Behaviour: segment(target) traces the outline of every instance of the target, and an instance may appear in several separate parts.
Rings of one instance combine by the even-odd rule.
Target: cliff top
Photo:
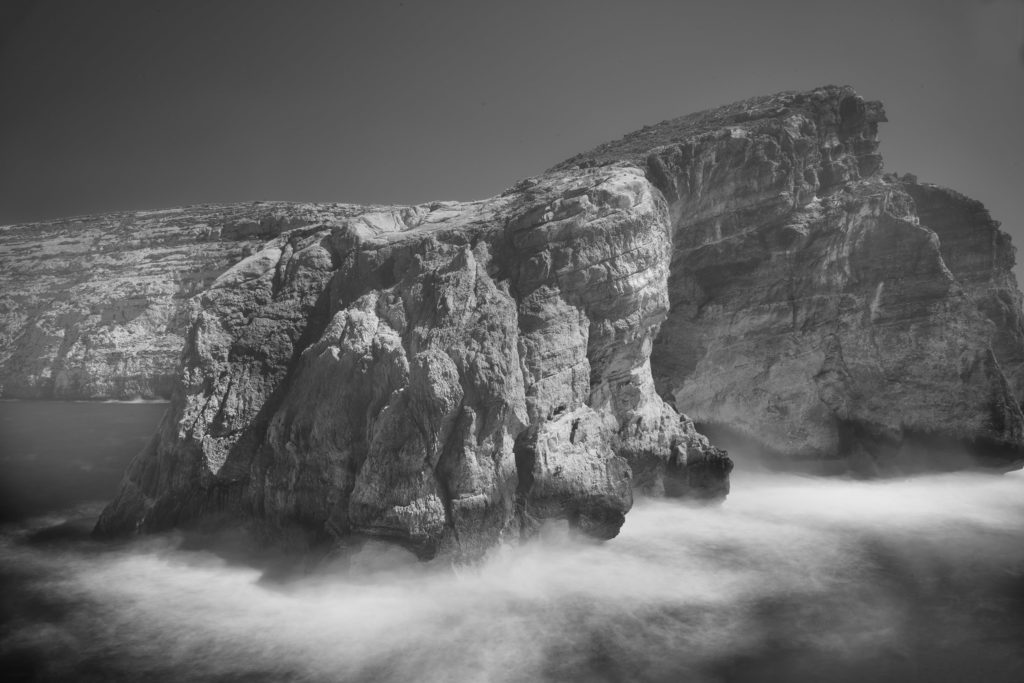
[[[578,154],[552,167],[548,171],[556,171],[574,167],[593,167],[621,161],[640,161],[654,150],[728,128],[740,128],[752,132],[798,113],[812,119],[817,119],[836,109],[836,103],[842,113],[842,103],[849,98],[862,102],[853,87],[828,85],[808,91],[786,91],[770,95],[759,96],[685,115],[643,127],[624,136],[618,140],[604,143],[589,151]],[[875,122],[886,121],[882,102],[865,102],[867,116]]]
[[[296,225],[332,221],[371,212],[387,213],[408,211],[412,207],[405,205],[361,205],[346,203],[319,203],[276,201],[255,201],[229,204],[204,204],[145,211],[122,211],[60,218],[35,222],[0,225],[0,253],[50,239],[83,237],[83,228],[98,230],[109,237],[136,239],[152,231],[177,227],[195,229],[198,224],[208,226],[216,234],[219,226],[226,226],[224,237],[233,238],[238,231],[248,236],[270,237]],[[852,87],[828,85],[808,91],[789,91],[755,97],[666,120],[629,133],[618,140],[604,143],[589,151],[574,156],[548,169],[547,173],[574,168],[589,168],[621,161],[638,162],[657,149],[728,129],[740,128],[753,133],[795,114],[814,119],[831,116],[848,97],[863,102]],[[867,115],[871,121],[886,121],[881,102],[864,102]],[[422,211],[433,211],[456,202],[433,201],[415,205]]]

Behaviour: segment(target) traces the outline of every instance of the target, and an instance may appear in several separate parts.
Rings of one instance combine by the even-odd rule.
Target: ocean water
[[[59,511],[78,503],[109,499],[116,491],[121,475],[130,459],[148,442],[167,406],[157,402],[57,402],[2,400],[0,404],[0,523],[15,521],[29,516]]]
[[[199,681],[1024,681],[1024,475],[948,474],[870,482],[761,472],[740,460],[729,499],[719,507],[693,507],[673,501],[639,501],[618,537],[602,545],[575,538],[562,526],[552,523],[535,542],[499,549],[478,566],[453,568],[442,563],[419,564],[405,551],[378,543],[314,560],[240,555],[177,532],[118,543],[94,543],[86,533],[105,500],[115,491],[121,469],[158,420],[162,406],[0,403],[0,472],[4,492],[21,496],[6,506],[0,541],[0,664],[4,680]]]

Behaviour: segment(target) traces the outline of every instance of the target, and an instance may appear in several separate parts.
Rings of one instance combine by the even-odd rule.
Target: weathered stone
[[[175,401],[159,437],[133,463],[119,496],[98,522],[101,533],[156,529],[218,517],[258,520],[279,534],[300,528],[326,537],[353,534],[391,538],[428,557],[442,551],[456,557],[473,558],[501,539],[533,532],[539,519],[566,518],[578,530],[601,539],[615,536],[632,502],[631,460],[671,493],[722,496],[729,462],[655,394],[648,354],[667,309],[669,235],[665,203],[637,168],[568,171],[524,182],[501,196],[483,202],[371,209],[334,224],[290,230],[226,272],[204,293],[195,298]],[[717,479],[702,473],[688,478],[689,457],[718,461]],[[688,481],[676,490],[662,481]]]
[[[170,409],[151,445],[136,459],[97,527],[104,534],[188,524],[249,523],[270,534],[333,538],[355,535],[389,538],[428,556],[476,557],[499,540],[530,534],[547,518],[560,517],[598,539],[616,534],[635,493],[718,499],[727,494],[730,460],[695,429],[694,423],[741,436],[761,451],[872,473],[900,468],[1019,465],[1024,451],[1024,328],[1009,239],[977,202],[909,177],[882,176],[876,134],[885,112],[846,86],[759,98],[651,126],[575,158],[486,201],[400,207],[274,206],[276,219],[235,219],[220,239],[266,238],[211,282],[203,282],[166,330],[187,330]],[[26,322],[29,298],[37,320],[48,315],[38,293],[9,305],[8,357],[43,358],[23,371],[7,360],[9,386],[44,386],[54,374],[45,344],[73,345],[73,333]],[[90,329],[133,315],[104,305]],[[110,294],[93,279],[82,301],[107,302]],[[82,372],[110,378],[122,371],[108,360]]]
[[[848,87],[826,87],[807,93],[783,93],[665,122],[573,158],[556,169],[627,161],[641,167],[669,201],[674,246],[669,286],[670,312],[652,352],[653,376],[662,395],[701,425],[739,435],[759,450],[791,459],[836,459],[866,473],[904,468],[962,466],[974,461],[950,457],[971,454],[986,464],[1019,465],[1024,454],[1024,424],[1021,413],[1024,349],[1020,293],[1012,273],[1013,248],[981,205],[947,189],[881,176],[876,134],[884,115],[880,103],[865,102]],[[912,454],[924,448],[932,453],[922,458]]]
[[[100,399],[169,398],[188,323],[187,300],[207,288],[219,275],[282,231],[347,215],[353,207],[337,204],[314,205],[259,202],[244,205],[204,206],[79,217],[33,224],[0,226],[0,398]]]

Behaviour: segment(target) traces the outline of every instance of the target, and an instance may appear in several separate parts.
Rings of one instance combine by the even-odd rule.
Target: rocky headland
[[[883,175],[876,134],[884,109],[843,86],[753,99],[651,126],[565,162],[488,200],[411,206],[291,205],[283,203],[199,208],[0,228],[4,273],[3,391],[6,396],[76,397],[171,396],[171,405],[153,441],[134,461],[96,529],[104,534],[157,530],[179,525],[251,524],[262,533],[318,539],[377,536],[401,542],[423,556],[476,557],[498,541],[531,534],[544,519],[560,518],[597,539],[615,536],[636,492],[715,499],[726,494],[731,461],[693,426],[747,442],[767,456],[828,463],[870,474],[903,467],[1019,466],[1024,450],[1021,301],[1009,238],[978,202],[911,177]]]
[[[847,87],[759,98],[651,126],[561,164],[555,170],[625,162],[641,168],[668,201],[674,250],[669,284],[670,312],[655,343],[651,362],[658,391],[678,409],[727,442],[732,437],[766,457],[837,465],[862,473],[955,468],[973,465],[1021,466],[1024,431],[1021,411],[1024,340],[1020,292],[1013,274],[1014,248],[981,204],[951,190],[918,182],[915,177],[883,175],[877,140],[878,124],[886,120],[881,103],[865,101]]]

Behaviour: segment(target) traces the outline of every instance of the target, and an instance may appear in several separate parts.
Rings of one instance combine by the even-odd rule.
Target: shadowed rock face
[[[170,409],[151,445],[136,459],[96,528],[101,533],[148,531],[184,524],[252,521],[261,531],[323,538],[367,535],[394,539],[428,556],[475,557],[501,539],[531,534],[545,518],[567,518],[575,527],[600,539],[615,536],[635,492],[714,499],[727,494],[730,460],[698,433],[690,419],[770,454],[868,473],[983,464],[1017,466],[1024,451],[1024,328],[1009,239],[978,203],[947,190],[882,173],[875,135],[884,110],[842,86],[754,99],[651,126],[576,157],[487,201],[398,207],[276,206],[275,227],[259,249],[200,287],[176,319],[185,341]],[[8,363],[16,387],[35,382]],[[119,373],[101,362],[82,376]],[[19,333],[16,348],[41,346]],[[93,326],[111,325],[102,311]]]
[[[474,203],[368,209],[335,225],[291,230],[229,270],[194,300],[180,381],[160,433],[132,465],[117,499],[102,515],[100,533],[156,529],[207,518],[258,519],[270,531],[304,530],[324,536],[369,535],[394,539],[429,557],[440,551],[471,559],[499,540],[530,533],[545,518],[566,518],[577,528],[600,539],[615,536],[632,502],[631,472],[652,492],[723,496],[731,463],[656,394],[648,360],[654,337],[668,310],[669,227],[665,202],[636,168],[569,171],[524,182],[498,198]]]

